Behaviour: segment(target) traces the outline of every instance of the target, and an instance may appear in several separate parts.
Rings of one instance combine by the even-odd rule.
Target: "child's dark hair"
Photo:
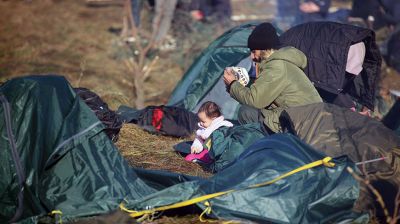
[[[210,101],[206,101],[208,102],[203,103],[200,107],[198,111],[198,113],[203,112],[205,113],[207,117],[213,118],[218,117],[222,115],[220,107],[215,103]]]

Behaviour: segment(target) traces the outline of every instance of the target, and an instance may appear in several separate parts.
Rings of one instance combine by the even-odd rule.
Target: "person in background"
[[[166,39],[170,39],[167,41],[173,42],[175,41],[172,37],[167,34],[171,26],[175,10],[178,0],[147,0],[148,4],[152,7],[154,7],[154,16],[152,22],[152,31],[153,29],[152,37],[156,45],[157,45],[162,49],[166,48],[164,42],[166,42]],[[134,25],[130,23],[128,18],[124,18],[124,25],[120,36],[127,37],[128,42],[134,42],[135,38],[130,37],[130,28],[139,28],[141,24],[141,11],[146,1],[144,0],[130,0],[129,3],[130,10]]]
[[[291,27],[296,24],[298,24],[297,20],[298,18],[299,0],[287,0],[283,1],[277,1],[276,4],[276,8],[277,14],[275,18],[274,23],[275,24],[282,30],[287,30]]]
[[[141,12],[143,5],[144,0],[130,0],[130,2],[131,10],[134,21],[136,27],[139,27],[141,21],[140,14],[141,16]],[[153,3],[154,5],[154,2]]]
[[[155,0],[155,15],[152,23],[153,29],[158,31],[154,34],[154,39],[157,44],[161,43],[167,36],[169,29],[170,29],[175,10],[177,4],[177,0]]]
[[[230,0],[192,0],[189,7],[190,13],[193,19],[200,21],[205,21],[209,19],[211,18],[209,17],[214,17],[215,21],[222,24],[229,22],[232,14],[232,10]]]
[[[228,91],[232,97],[241,104],[238,115],[238,120],[240,124],[259,122],[263,122],[265,128],[268,133],[274,133],[282,131],[280,126],[279,119],[281,112],[287,108],[321,102],[323,101],[315,88],[303,71],[307,63],[307,59],[303,52],[293,47],[289,47],[279,48],[280,43],[274,27],[269,23],[263,23],[255,27],[248,39],[248,47],[251,51],[251,57],[253,61],[257,63],[258,76],[254,83],[248,87],[243,86],[236,80],[235,76],[230,69],[225,69],[223,78]]]
[[[388,55],[384,57],[386,61],[388,66],[393,69],[396,74],[394,75],[400,76],[400,28],[394,32],[391,36],[388,42]],[[382,120],[383,124],[389,128],[396,131],[396,132],[400,137],[400,89],[397,85],[397,89],[393,89],[390,91],[397,99],[393,106]]]
[[[350,11],[349,9],[341,8],[336,9],[334,12],[330,12],[331,0],[287,0],[283,1],[277,1],[277,15],[273,23],[282,30],[285,31],[292,27],[303,23],[317,21],[330,21],[343,23],[347,22],[348,14],[349,16]]]
[[[349,16],[349,22],[355,18],[360,18],[364,20],[368,27],[372,29],[377,30],[386,26],[391,28],[392,30],[396,25],[400,23],[400,0],[353,0],[352,8]]]
[[[329,8],[331,4],[331,0],[301,0],[299,4],[299,17],[297,21],[297,24],[315,21],[321,21],[326,20],[329,13]]]

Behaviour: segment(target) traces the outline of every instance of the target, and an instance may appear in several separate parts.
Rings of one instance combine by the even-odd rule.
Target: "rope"
[[[204,211],[200,214],[199,218],[200,222],[219,222],[215,220],[207,219],[203,218],[204,214],[208,214],[207,215],[211,214],[212,211],[210,203],[207,201],[203,204],[206,206],[206,210],[205,208]]]
[[[362,165],[370,163],[379,161],[384,160],[389,158],[387,157],[380,157],[382,158],[378,158],[365,161],[354,163],[357,165]]]
[[[139,217],[144,215],[153,214],[157,212],[172,209],[183,207],[199,203],[203,201],[207,201],[203,204],[207,207],[201,214],[199,218],[201,222],[209,221],[204,219],[203,218],[204,214],[211,214],[211,205],[207,200],[238,191],[248,190],[249,189],[256,188],[272,184],[280,180],[296,173],[322,165],[329,167],[334,167],[336,163],[330,162],[333,159],[330,157],[326,157],[321,160],[318,160],[308,164],[302,166],[284,174],[272,180],[265,182],[249,186],[245,188],[234,190],[234,189],[226,191],[218,192],[201,196],[184,201],[169,205],[159,207],[140,211],[131,210],[125,207],[124,203],[121,203],[119,207],[123,211],[130,213],[130,216],[134,218]]]
[[[56,218],[55,223],[63,224],[62,223],[62,215],[63,213],[59,210],[54,210],[49,213],[50,216],[54,216],[55,220]],[[58,216],[58,220],[57,222],[57,218]]]

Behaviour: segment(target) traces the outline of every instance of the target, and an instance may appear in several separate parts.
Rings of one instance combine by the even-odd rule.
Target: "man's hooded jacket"
[[[307,58],[302,52],[295,48],[291,47],[285,47],[276,51],[267,59],[262,61],[258,67],[259,71],[259,75],[255,82],[249,87],[244,87],[238,82],[233,82],[230,88],[230,93],[232,97],[242,104],[255,108],[260,109],[264,117],[264,124],[270,128],[273,132],[280,132],[279,115],[285,109],[290,107],[303,105],[320,102],[323,102],[317,91],[305,74],[302,69],[307,65]]]

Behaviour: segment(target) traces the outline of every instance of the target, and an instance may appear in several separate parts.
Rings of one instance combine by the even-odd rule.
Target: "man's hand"
[[[361,112],[359,112],[359,114],[370,117],[372,116],[371,112],[367,107],[363,106],[361,110]]]
[[[302,3],[301,3],[299,7],[302,12],[307,13],[313,13],[318,12],[320,11],[320,7],[316,4],[312,2],[304,2]]]
[[[226,86],[229,86],[235,79],[236,81],[236,78],[232,70],[233,69],[227,68],[225,68],[224,73],[223,79]]]

